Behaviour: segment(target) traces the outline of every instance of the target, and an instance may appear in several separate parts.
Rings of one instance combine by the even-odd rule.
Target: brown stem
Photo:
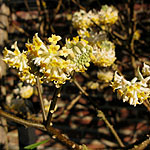
[[[150,104],[148,100],[145,100],[143,103],[145,107],[146,107],[149,112],[150,112]]]
[[[45,123],[46,119],[46,115],[44,107],[44,102],[42,97],[41,86],[39,79],[39,77],[37,77],[36,81],[37,79],[37,87],[38,93],[40,100],[41,107],[42,111],[43,120]]]
[[[0,119],[1,119],[1,123],[3,128],[6,135],[7,136],[8,131],[7,121],[6,118],[2,117]],[[8,145],[8,136],[7,138],[6,136],[6,140],[4,146],[5,144],[4,148],[5,146],[5,150],[9,150]]]
[[[71,110],[71,109],[75,104],[81,97],[81,95],[78,95],[77,97],[73,99],[66,109],[64,110],[64,114],[65,113],[70,110]]]
[[[150,143],[150,138],[149,138],[147,139],[140,144],[139,145],[135,145],[134,148],[128,150],[144,150]]]
[[[96,105],[94,101],[94,104],[92,100],[89,96],[89,95],[80,85],[74,78],[73,80],[74,84],[80,89],[83,94],[85,94],[85,95],[90,101],[96,109],[98,112],[98,116],[102,118],[113,134],[121,147],[124,147],[124,145],[120,138],[119,137],[117,133],[113,127],[109,122],[102,111],[98,109],[100,108],[97,106],[97,103]]]
[[[80,85],[74,78],[73,80],[74,84],[76,85],[85,96],[89,96],[89,95]]]
[[[117,133],[113,127],[108,121],[104,114],[101,110],[98,110],[98,117],[102,118],[105,123],[109,128],[115,137],[117,141],[121,147],[125,147],[125,146],[121,140]]]
[[[51,104],[49,110],[46,122],[46,128],[49,127],[52,120],[52,116],[54,112],[57,100],[60,94],[61,88],[60,86],[60,88],[56,88],[53,96]]]
[[[56,139],[55,138],[62,143],[67,146],[71,149],[76,150],[81,150],[82,148],[83,147],[79,145],[70,140],[63,134],[61,134],[59,130],[51,126],[50,126],[47,128],[45,128],[45,126],[41,124],[32,122],[15,116],[11,114],[7,113],[0,109],[0,116],[6,117],[5,118],[15,122],[23,125],[27,127],[33,127],[39,129],[43,131],[47,131],[52,137],[52,138]]]

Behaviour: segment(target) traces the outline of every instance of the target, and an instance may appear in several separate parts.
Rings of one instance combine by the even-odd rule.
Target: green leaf
[[[42,144],[46,143],[51,139],[48,139],[46,140],[32,144],[24,147],[24,149],[33,149]]]

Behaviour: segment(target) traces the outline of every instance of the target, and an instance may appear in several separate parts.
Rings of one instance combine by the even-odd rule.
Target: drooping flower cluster
[[[67,66],[68,64],[69,66],[69,62],[61,58],[58,51],[60,48],[60,46],[56,43],[62,38],[59,36],[53,35],[48,39],[51,44],[49,45],[45,45],[41,39],[39,38],[37,34],[35,34],[35,36],[33,38],[33,43],[27,43],[26,46],[28,49],[28,58],[31,59],[31,65],[30,63],[31,68],[34,68],[36,66],[38,69],[38,73],[41,73],[42,77],[41,80],[44,81],[48,82],[53,81],[57,85],[62,84],[67,80],[69,80],[69,75],[64,71]],[[35,71],[36,73],[36,70]]]
[[[78,38],[74,38],[72,41],[68,40],[66,40],[66,45],[61,49],[59,44],[58,46],[57,42],[62,38],[59,36],[53,35],[47,39],[49,40],[47,41],[51,44],[47,45],[39,38],[37,32],[33,38],[33,39],[32,43],[28,42],[27,44],[26,42],[27,51],[20,52],[19,48],[17,46],[17,42],[11,47],[15,49],[14,52],[5,48],[3,52],[4,56],[4,61],[11,67],[18,69],[18,74],[21,80],[32,84],[33,86],[36,82],[36,78],[38,77],[39,78],[41,82],[49,82],[54,81],[56,87],[59,87],[59,85],[64,84],[66,80],[69,80],[71,75],[72,71],[81,72],[85,71],[87,66],[88,68],[89,66],[90,60],[90,56],[92,52],[92,47],[88,45],[86,41]],[[65,60],[62,56],[66,57]]]
[[[130,105],[132,105],[136,106],[138,104],[142,104],[144,100],[145,100],[149,97],[150,93],[150,88],[148,86],[148,81],[150,80],[150,76],[145,78],[145,79],[143,78],[139,81],[137,81],[137,77],[133,78],[131,81],[131,82],[126,80],[123,76],[118,75],[116,71],[114,78],[114,82],[113,80],[111,87],[112,85],[113,90],[117,90],[117,94],[123,99],[123,102],[129,102]]]
[[[110,6],[104,5],[100,11],[93,10],[86,13],[84,10],[80,10],[79,12],[75,12],[72,19],[72,23],[75,28],[76,28],[79,35],[82,38],[89,42],[89,46],[90,44],[93,48],[93,53],[92,60],[91,60],[94,64],[102,67],[106,67],[111,66],[114,62],[116,58],[115,55],[115,48],[114,44],[109,41],[108,41],[106,29],[111,27],[111,25],[115,23],[117,21],[118,17],[118,11],[112,6]],[[105,28],[104,29],[105,26],[109,26]]]

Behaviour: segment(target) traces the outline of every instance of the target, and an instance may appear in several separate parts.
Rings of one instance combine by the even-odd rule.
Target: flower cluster
[[[47,45],[39,38],[37,32],[33,38],[33,39],[32,43],[28,42],[27,44],[26,42],[27,51],[20,52],[19,48],[17,46],[17,42],[11,47],[15,49],[14,52],[5,48],[3,52],[4,56],[4,60],[10,67],[17,68],[18,70],[18,74],[21,80],[32,84],[33,86],[36,82],[36,80],[37,76],[40,80],[40,82],[49,82],[54,81],[56,87],[59,87],[59,85],[64,84],[66,80],[69,80],[71,75],[72,71],[81,72],[85,71],[87,66],[89,68],[90,56],[92,52],[92,47],[87,44],[87,41],[81,39],[80,41],[79,37],[75,38],[71,41],[66,39],[66,43],[64,47],[60,48],[60,45],[57,44],[58,42],[61,38],[60,36],[53,35],[47,39],[49,40],[47,41],[51,44]]]
[[[98,12],[100,19],[99,19],[101,24],[110,24],[110,25],[115,23],[118,19],[118,12],[115,7],[106,5],[103,5],[100,11]]]
[[[79,42],[79,37],[77,36],[76,38],[75,36],[71,42],[70,39],[66,40],[66,43],[65,47],[62,48],[62,50],[60,50],[60,54],[65,57],[66,57],[66,60],[71,62],[73,64],[71,64],[73,68],[76,72],[84,72],[90,65],[91,58],[90,58],[92,54],[92,50],[93,50],[91,46],[90,45],[89,46],[87,41],[82,39]]]
[[[107,40],[105,40],[101,42],[96,42],[98,43],[94,45],[93,49],[93,53],[92,62],[98,66],[105,67],[111,66],[114,62],[116,60],[115,53],[115,45],[111,42]]]
[[[118,19],[118,12],[116,8],[112,6],[104,5],[103,5],[100,11],[92,10],[91,10],[88,12],[87,12],[84,10],[80,10],[79,12],[75,12],[73,15],[72,22],[74,27],[78,29],[86,29],[96,25],[111,25],[115,23]]]
[[[113,80],[111,87],[112,85],[113,90],[117,90],[117,94],[121,97],[123,98],[123,102],[129,102],[130,105],[132,105],[136,106],[138,104],[142,104],[144,100],[145,100],[149,97],[150,93],[150,89],[147,84],[150,79],[150,76],[145,78],[145,79],[143,78],[139,81],[138,82],[136,77],[131,80],[131,82],[126,80],[123,76],[118,75],[116,71],[114,78],[114,82]]]
[[[96,23],[99,19],[99,17],[96,12],[90,11],[88,13],[84,10],[80,10],[79,12],[75,12],[73,15],[72,22],[74,27],[78,29],[86,29],[94,25],[94,22],[92,21],[96,21]]]
[[[75,28],[77,28],[77,31],[80,37],[88,42],[93,48],[93,53],[92,60],[91,60],[94,64],[102,67],[106,67],[111,66],[114,62],[116,58],[115,55],[115,47],[113,43],[109,41],[108,41],[106,29],[106,27],[104,31],[104,26],[109,26],[109,27],[117,21],[118,17],[118,11],[112,6],[110,6],[104,5],[100,11],[93,10],[86,13],[84,10],[80,10],[79,12],[75,12],[72,19],[72,23]]]

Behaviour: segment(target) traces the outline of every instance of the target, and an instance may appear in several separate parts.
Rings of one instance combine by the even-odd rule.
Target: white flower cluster
[[[142,104],[144,101],[145,100],[149,98],[150,93],[150,89],[148,83],[149,79],[150,81],[150,76],[149,76],[145,78],[142,77],[142,78],[139,82],[137,77],[133,78],[131,81],[127,81],[124,77],[117,74],[117,72],[116,71],[114,78],[114,82],[113,80],[111,87],[112,85],[113,90],[117,90],[117,93],[121,98],[122,96],[123,102],[129,102],[130,105],[132,105],[136,106],[138,104]],[[145,70],[145,66],[144,65],[143,70]]]

